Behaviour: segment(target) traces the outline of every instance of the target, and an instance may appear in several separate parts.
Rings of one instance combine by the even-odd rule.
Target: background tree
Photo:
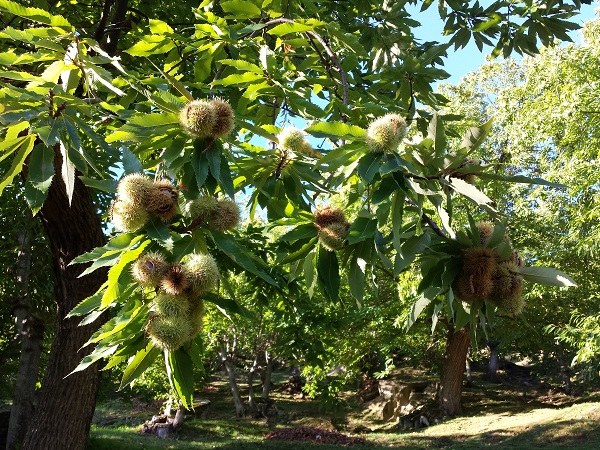
[[[598,23],[594,20],[585,23],[583,44],[545,49],[537,58],[525,58],[522,62],[489,63],[468,77],[456,87],[447,87],[441,91],[452,100],[450,110],[463,113],[473,123],[493,116],[495,129],[479,156],[487,163],[510,173],[538,175],[565,185],[564,189],[552,190],[521,185],[499,185],[492,188],[501,209],[507,212],[514,242],[523,252],[524,258],[568,270],[579,283],[577,290],[532,289],[528,295],[528,306],[524,315],[528,324],[521,333],[515,333],[513,324],[499,325],[498,334],[507,333],[503,346],[534,354],[534,349],[544,349],[544,362],[553,363],[557,369],[568,370],[572,360],[583,377],[597,376],[597,359],[594,352],[597,330],[591,323],[597,312],[596,299],[598,266],[595,261],[598,233],[592,225],[597,215],[596,189],[598,177],[590,164],[597,156],[597,103],[594,88],[598,75],[595,65]],[[543,331],[546,324],[551,337]],[[550,249],[552,242],[561,244]]]

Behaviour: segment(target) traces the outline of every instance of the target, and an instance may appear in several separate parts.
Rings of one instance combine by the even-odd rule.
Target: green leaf
[[[217,182],[220,182],[221,154],[221,150],[215,143],[207,150],[205,154],[208,165],[210,172]]]
[[[202,296],[203,300],[209,301],[214,304],[221,309],[229,313],[234,313],[248,319],[254,319],[254,314],[249,310],[242,305],[232,299],[224,298],[215,294],[211,293],[207,293]]]
[[[286,255],[282,260],[277,263],[281,264],[287,264],[295,261],[302,258],[310,252],[314,248],[318,238],[314,235],[309,241],[302,245],[299,249],[292,252]]]
[[[107,288],[103,295],[101,305],[102,309],[106,307],[121,295],[121,287],[119,284],[118,280],[124,268],[130,263],[139,257],[139,256],[144,250],[146,246],[150,244],[151,240],[144,240],[137,248],[123,252],[117,264],[116,264],[109,270],[107,282]]]
[[[428,136],[434,143],[435,155],[440,156],[445,153],[447,142],[442,118],[436,113],[434,113],[428,127]]]
[[[461,179],[457,178],[450,178],[449,185],[453,190],[470,199],[480,206],[484,206],[490,209],[495,211],[493,207],[492,208],[493,201],[482,192],[478,188],[471,184]]]
[[[263,70],[257,65],[247,61],[243,60],[224,59],[219,61],[220,63],[237,68],[244,72],[253,72],[259,74],[263,74]]]
[[[534,266],[536,267],[525,267],[520,270],[523,276],[523,278],[531,282],[552,286],[571,287],[577,287],[576,282],[568,275],[554,268]]]
[[[47,192],[43,192],[33,186],[30,182],[26,182],[24,186],[24,193],[26,201],[34,216],[39,212],[43,205],[47,196]]]
[[[134,153],[126,146],[122,146],[121,149],[122,154],[121,159],[123,166],[124,173],[125,175],[133,173],[143,173],[143,167],[140,161]]]
[[[213,85],[219,85],[228,86],[238,84],[242,84],[253,83],[259,80],[265,80],[263,75],[251,72],[246,72],[244,73],[233,74],[221,79],[219,79],[213,82]]]
[[[75,186],[75,167],[73,163],[70,159],[68,153],[68,149],[62,140],[61,140],[59,145],[62,159],[61,164],[61,174],[63,182],[65,186],[67,196],[69,203],[69,207],[71,204],[74,190]]]
[[[280,241],[289,242],[293,242],[297,240],[315,237],[317,233],[317,229],[313,223],[303,223],[292,229],[287,232],[278,239]]]
[[[191,164],[194,171],[196,183],[199,190],[202,188],[208,176],[209,169],[209,165],[204,152],[199,150],[196,144],[200,141],[196,140],[194,143],[195,148],[191,160]]]
[[[363,301],[364,292],[365,284],[366,262],[361,258],[355,256],[351,259],[347,277],[351,295],[356,299],[359,303]]]
[[[348,237],[348,243],[353,244],[369,239],[373,238],[377,229],[377,220],[372,218],[358,217],[351,226],[349,230]]]
[[[67,376],[67,377],[72,374],[84,370],[100,359],[111,355],[118,349],[119,345],[101,344],[95,348],[93,352],[83,358],[77,367],[71,372]]]
[[[316,250],[313,250],[307,255],[304,261],[303,266],[303,271],[308,294],[311,299],[314,293],[314,289],[316,284],[315,269],[315,260]]]
[[[235,192],[231,172],[227,158],[221,156],[220,163],[220,185],[225,194],[227,194],[230,198],[234,199]]]
[[[157,242],[168,251],[172,251],[174,244],[173,239],[170,233],[167,225],[158,218],[153,218],[149,223],[144,226],[148,237]]]
[[[194,379],[193,376],[193,363],[192,359],[184,347],[180,347],[178,350],[168,353],[168,364],[169,368],[168,372],[170,381],[183,405],[187,409],[191,409],[193,402]]]
[[[372,182],[376,174],[378,173],[381,161],[382,155],[374,153],[367,153],[359,160],[357,168],[359,176],[368,184]]]
[[[8,171],[0,181],[0,195],[7,186],[12,183],[13,179],[21,172],[23,165],[27,157],[32,150],[34,145],[35,140],[35,136],[31,135],[27,135],[20,145],[19,149]]]
[[[40,144],[35,146],[31,153],[29,164],[29,180],[35,188],[44,193],[49,189],[53,177],[55,173],[54,162],[54,150],[42,144]]]
[[[339,297],[340,278],[339,269],[339,265],[336,254],[337,253],[326,250],[322,247],[319,247],[317,254],[317,271],[319,286],[326,297],[333,301],[337,301]]]
[[[19,16],[32,21],[41,23],[55,27],[61,28],[67,31],[72,31],[73,27],[65,18],[59,15],[52,15],[47,11],[42,9],[30,7],[26,7],[14,2],[7,0],[0,0],[0,8],[14,15]]]
[[[268,283],[274,286],[278,286],[276,281],[267,273],[268,266],[264,262],[253,255],[244,247],[240,244],[231,236],[227,234],[211,231],[211,235],[215,245],[235,263],[245,270],[259,277]]]
[[[366,139],[366,130],[360,127],[353,125],[349,125],[342,122],[330,121],[332,122],[317,122],[304,130],[316,137],[333,137],[341,139]]]
[[[149,27],[152,34],[170,34],[174,33],[173,28],[165,22],[161,20],[151,18],[149,21]]]
[[[67,314],[66,319],[74,316],[80,316],[88,314],[101,306],[101,302],[102,294],[100,290],[91,296],[88,297],[80,302]]]
[[[148,35],[146,36],[142,36],[138,42],[137,42],[131,47],[125,50],[125,52],[133,56],[148,56],[158,54],[164,54],[176,47],[172,39],[162,35]]]
[[[283,23],[276,26],[268,30],[268,34],[279,36],[283,36],[290,33],[299,33],[307,31],[311,31],[314,30],[315,26],[302,23],[295,22],[293,23]]]
[[[235,16],[236,19],[256,18],[261,16],[261,10],[255,3],[251,1],[241,0],[227,0],[220,3],[221,7],[225,13],[229,13]]]
[[[98,247],[89,252],[87,252],[74,258],[68,265],[71,265],[93,261],[108,252],[120,252],[134,245],[142,239],[142,236],[136,236],[130,233],[123,233],[125,234],[120,234],[110,239],[108,243],[102,247]]]
[[[484,172],[471,172],[476,176],[482,179],[488,179],[519,183],[529,184],[542,185],[555,188],[567,188],[563,184],[551,182],[541,178],[537,177],[529,177],[522,175],[503,175],[494,173]]]
[[[485,139],[491,130],[492,128],[493,122],[492,118],[485,123],[478,127],[473,127],[468,130],[464,136],[461,144],[461,148],[467,149],[469,153],[474,150],[478,148]]]
[[[160,349],[156,347],[150,342],[145,348],[137,352],[135,356],[130,361],[123,373],[119,389],[120,390],[127,386],[149,368],[159,355],[162,353]]]
[[[425,293],[412,304],[408,318],[405,326],[405,330],[408,331],[416,321],[424,309],[431,303],[432,299],[427,297]]]

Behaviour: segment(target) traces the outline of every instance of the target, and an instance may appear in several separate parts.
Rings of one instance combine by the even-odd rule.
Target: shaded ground
[[[505,449],[541,448],[600,449],[600,392],[579,398],[568,396],[540,388],[523,388],[477,381],[475,386],[465,390],[464,401],[465,416],[423,429],[409,432],[400,431],[398,425],[364,420],[358,401],[351,396],[343,406],[325,411],[317,402],[278,393],[274,394],[278,414],[268,419],[234,418],[234,409],[225,383],[216,379],[199,397],[211,401],[210,405],[201,407],[193,414],[188,415],[182,429],[173,438],[162,440],[139,433],[140,425],[158,411],[158,405],[132,404],[117,400],[98,406],[88,450],[149,449],[315,449],[347,448],[340,445],[314,444],[323,441],[315,436],[334,436],[338,443],[345,442],[344,436],[365,438],[365,444],[351,445],[353,449],[409,448],[414,449],[475,449],[500,446]],[[287,439],[299,433],[307,442],[294,442],[264,439],[269,432],[273,436],[280,435]],[[348,442],[361,442],[357,439]]]

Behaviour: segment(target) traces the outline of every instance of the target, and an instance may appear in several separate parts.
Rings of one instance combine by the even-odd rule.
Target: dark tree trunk
[[[95,405],[99,379],[99,373],[96,365],[65,378],[92,348],[80,349],[100,324],[101,319],[85,327],[78,327],[79,318],[65,319],[66,314],[82,300],[94,293],[106,279],[106,272],[102,270],[77,278],[84,269],[81,265],[68,266],[69,262],[77,256],[105,243],[97,211],[87,187],[76,177],[73,198],[70,207],[61,175],[61,159],[58,151],[55,160],[55,176],[40,214],[51,248],[54,274],[56,278],[55,293],[58,321],[55,336],[36,411],[24,441],[23,449],[84,449]]]
[[[94,37],[101,45],[104,50],[111,55],[115,54],[117,50],[118,42],[123,31],[127,31],[130,27],[129,23],[126,16],[128,9],[128,0],[105,0],[102,9],[97,28],[95,32]]]
[[[6,444],[6,449],[11,450],[20,448],[34,412],[34,402],[35,386],[38,376],[44,329],[44,323],[32,314],[29,298],[29,277],[31,269],[31,247],[28,231],[24,230],[18,235],[19,249],[16,264],[16,280],[19,292],[13,310],[18,333],[21,337],[21,349],[19,367],[15,384]]]
[[[444,361],[442,371],[440,386],[440,393],[439,398],[441,411],[447,416],[455,416],[461,412],[461,402],[462,386],[466,363],[467,354],[470,343],[470,337],[469,328],[466,327],[456,331],[452,328],[449,329]]]

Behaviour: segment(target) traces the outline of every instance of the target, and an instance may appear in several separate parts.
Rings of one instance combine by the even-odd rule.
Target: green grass
[[[419,431],[404,432],[392,425],[366,421],[356,403],[348,402],[351,407],[326,412],[317,402],[275,394],[279,415],[271,420],[246,418],[236,419],[225,384],[215,383],[219,390],[202,393],[201,397],[211,399],[211,404],[187,416],[183,427],[174,437],[163,440],[139,432],[142,423],[158,411],[157,405],[149,405],[145,408],[123,401],[115,400],[98,406],[87,450],[152,449],[319,449],[324,450],[344,448],[340,446],[264,440],[264,434],[277,429],[299,426],[312,426],[330,429],[335,428],[348,435],[357,427],[375,431],[361,434],[370,444],[352,446],[353,450],[395,448],[418,449],[477,449],[495,447],[506,449],[600,449],[600,393],[578,399],[562,396],[550,396],[508,388],[500,385],[483,384],[465,391],[464,402],[466,415]]]

